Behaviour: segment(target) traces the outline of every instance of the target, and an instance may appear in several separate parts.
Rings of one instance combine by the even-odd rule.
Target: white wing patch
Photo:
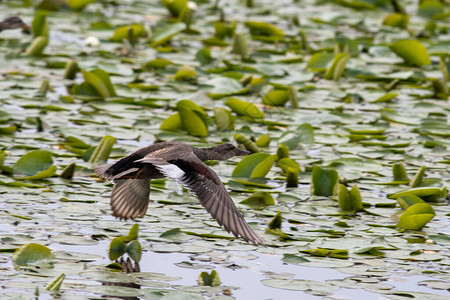
[[[185,174],[185,172],[175,165],[167,162],[163,159],[155,157],[144,157],[144,158],[134,161],[136,162],[147,163],[151,164],[159,170],[162,174],[168,178],[179,181]]]

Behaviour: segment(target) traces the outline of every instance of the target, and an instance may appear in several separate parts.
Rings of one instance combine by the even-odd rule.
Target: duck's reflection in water
[[[119,263],[122,267],[122,272],[126,274],[140,272],[140,268],[139,263],[132,261],[129,257],[125,259],[122,256],[120,259],[115,262]],[[116,286],[132,288],[139,289],[141,288],[141,285],[131,282],[123,282],[125,283],[117,282],[102,282],[102,285],[107,286]],[[129,296],[118,296],[104,295],[101,297],[106,298],[116,298],[126,300],[137,300],[141,299],[139,297]]]

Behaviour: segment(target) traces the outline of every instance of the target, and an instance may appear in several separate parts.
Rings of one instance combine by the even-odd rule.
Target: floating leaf
[[[103,137],[99,144],[95,147],[95,149],[90,157],[89,162],[95,164],[101,163],[105,163],[107,160],[111,152],[116,139],[113,137],[108,135],[104,137]]]
[[[399,192],[394,194],[388,195],[389,198],[396,199],[404,195],[408,194],[417,196],[425,200],[434,200],[440,197],[444,197],[446,192],[445,187],[444,189],[433,187],[420,187],[416,188],[413,188]]]
[[[104,98],[117,96],[113,85],[112,84],[108,73],[101,69],[96,69],[92,71],[81,70],[86,83],[92,86],[99,95]]]
[[[258,147],[268,147],[270,143],[271,139],[270,135],[266,134],[262,135],[256,140],[255,145]]]
[[[301,264],[307,262],[309,262],[309,260],[303,257],[293,254],[284,254],[282,260],[283,262],[293,264]]]
[[[236,134],[235,133],[234,138],[238,144],[243,144],[246,149],[251,152],[254,153],[260,152],[260,150],[256,145],[255,143],[245,136],[241,134]]]
[[[427,17],[433,17],[436,15],[441,14],[445,12],[445,7],[441,2],[434,0],[427,0],[420,2],[418,9],[418,11],[419,15]]]
[[[160,29],[155,31],[152,37],[152,41],[151,46],[154,47],[158,46],[167,42],[173,37],[181,32],[186,29],[186,27],[185,23],[179,22],[177,23],[171,24],[164,27]]]
[[[43,288],[50,291],[59,291],[64,279],[65,279],[65,275],[66,274],[62,273],[50,282]]]
[[[212,270],[210,274],[207,272],[201,272],[201,273],[198,279],[198,285],[203,286],[220,286],[221,282],[218,273],[215,271],[217,270]]]
[[[182,124],[189,134],[193,136],[207,136],[208,134],[207,126],[206,115],[202,109],[197,105],[193,102],[189,100],[182,100],[177,103],[177,109],[179,113]]]
[[[113,239],[112,238],[109,248],[109,259],[113,261],[118,259],[120,257],[125,254],[127,250],[127,246],[126,244],[121,237],[117,237]]]
[[[340,209],[344,211],[350,211],[354,212],[359,211],[362,209],[362,202],[360,193],[359,189],[355,183],[350,191],[348,191],[345,185],[339,183],[338,188],[338,201]]]
[[[397,198],[397,201],[402,208],[406,210],[409,207],[417,203],[425,203],[422,199],[414,195],[408,194],[407,194]]]
[[[26,50],[25,53],[26,56],[37,56],[41,55],[46,46],[47,46],[48,42],[49,41],[47,36],[37,36]]]
[[[326,71],[323,78],[328,79],[339,80],[343,73],[345,69],[347,63],[350,58],[350,55],[346,53],[340,53],[335,56],[333,61],[331,65]]]
[[[260,206],[266,206],[275,205],[275,202],[273,198],[270,193],[266,192],[255,192],[249,197],[239,203],[244,204]]]
[[[253,119],[257,119],[264,118],[264,113],[263,113],[252,103],[247,102],[234,98],[230,98],[224,103],[229,107],[230,107],[232,111],[241,116],[244,116],[249,117]]]
[[[255,35],[276,36],[280,36],[280,37],[284,35],[283,31],[274,25],[263,22],[251,21],[247,21],[243,24],[249,28],[251,34]]]
[[[184,128],[183,125],[180,115],[178,112],[174,114],[165,119],[161,124],[160,127],[161,130],[176,130]]]
[[[393,166],[393,176],[395,181],[403,181],[408,180],[409,182],[409,179],[407,175],[405,167],[403,163],[394,163]]]
[[[216,125],[218,130],[222,131],[229,130],[234,130],[234,119],[230,111],[224,108],[220,107],[214,107],[214,114]]]
[[[133,224],[133,225],[130,229],[128,235],[129,241],[137,240],[139,231],[139,224]]]
[[[88,4],[93,3],[98,1],[96,0],[67,0],[67,2],[71,9],[75,11],[82,11]]]
[[[13,255],[12,259],[15,264],[19,266],[46,266],[51,265],[54,255],[52,254],[50,249],[42,245],[34,243],[30,243],[18,249]]]
[[[419,66],[427,65],[432,64],[428,53],[424,45],[418,41],[414,40],[402,40],[394,42],[390,45],[390,49],[399,56],[404,59],[407,64]]]
[[[27,179],[34,180],[41,179],[53,176],[56,170],[56,166],[52,166],[53,163],[52,154],[51,152],[44,150],[36,150],[29,152],[20,158],[14,165],[12,171],[15,176],[21,175],[25,175],[27,176],[20,179]]]
[[[273,218],[268,224],[268,228],[273,230],[279,228],[277,229],[281,229],[282,223],[282,218],[279,210]]]
[[[142,252],[141,245],[138,240],[134,240],[127,244],[126,254],[127,253],[130,257],[131,259],[138,263],[140,262]]]
[[[175,80],[182,81],[190,80],[196,76],[196,73],[195,68],[185,65],[179,68],[175,75]]]
[[[312,194],[319,196],[328,196],[333,195],[336,186],[338,182],[338,172],[334,169],[321,167],[319,166],[315,166],[312,171],[312,177],[311,188]]]
[[[318,72],[325,71],[334,58],[335,57],[333,53],[323,52],[318,52],[320,53],[315,53],[309,60],[306,67],[309,70],[313,72]]]
[[[236,166],[232,174],[233,177],[242,178],[247,178],[264,177],[268,173],[272,166],[275,161],[276,161],[277,157],[276,155],[272,155],[265,153],[255,153],[246,157],[239,162]]]
[[[171,14],[174,17],[178,18],[182,16],[188,8],[187,2],[189,2],[186,0],[163,0],[162,3],[168,10]]]
[[[233,42],[232,52],[240,55],[243,57],[245,57],[247,55],[248,51],[248,47],[247,36],[244,34],[239,33],[234,35]]]
[[[314,140],[314,130],[312,126],[308,123],[304,123],[299,126],[294,130],[289,130],[282,134],[278,142],[289,147],[290,150],[295,150],[300,143],[305,144],[312,144]]]
[[[433,208],[429,204],[425,203],[416,203],[406,209],[404,213],[400,217],[397,226],[405,229],[414,230],[419,230],[429,222],[435,215]]]
[[[284,105],[289,99],[289,92],[285,90],[273,90],[264,95],[262,99],[262,103],[266,105],[275,106],[284,106]]]
[[[408,27],[409,21],[410,16],[408,14],[396,13],[392,13],[385,17],[385,19],[383,21],[383,25],[394,27],[402,28],[404,29]]]
[[[124,40],[125,39],[136,39],[140,37],[145,37],[147,33],[143,25],[139,24],[132,24],[134,25],[130,25],[122,26],[116,29],[113,35],[110,39],[111,41],[116,42],[120,42]]]
[[[426,170],[426,166],[422,166],[417,172],[414,176],[409,183],[409,186],[412,188],[414,188],[420,185],[421,184]]]

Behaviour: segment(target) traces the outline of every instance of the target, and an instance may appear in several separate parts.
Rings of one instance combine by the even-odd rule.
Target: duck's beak
[[[248,155],[252,153],[249,151],[237,149],[236,155],[239,156]]]

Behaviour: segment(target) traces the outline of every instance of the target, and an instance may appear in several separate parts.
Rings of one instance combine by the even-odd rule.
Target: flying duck
[[[177,181],[198,199],[200,203],[220,225],[237,237],[241,236],[246,242],[262,243],[263,241],[250,227],[241,214],[216,173],[203,162],[209,160],[225,160],[235,156],[247,155],[251,152],[237,149],[234,145],[228,143],[208,148],[198,148],[179,142],[162,142],[140,149],[112,164],[97,165],[94,170],[99,177],[112,180],[114,184],[110,203],[114,216],[124,220],[139,217],[144,217],[148,207],[150,190],[150,180],[166,177]]]

